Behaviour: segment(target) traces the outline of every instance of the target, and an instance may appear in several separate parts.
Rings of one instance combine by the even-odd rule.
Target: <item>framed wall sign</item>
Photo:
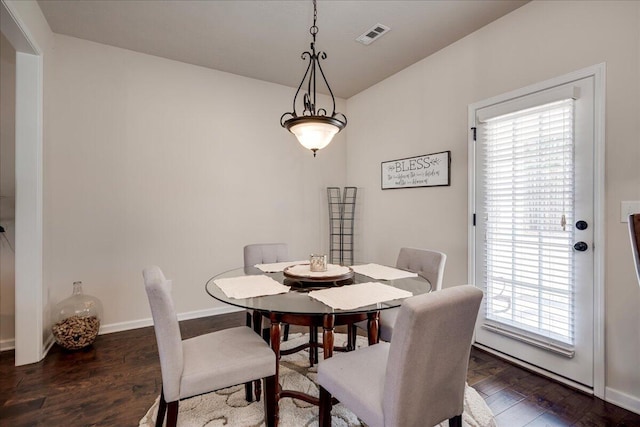
[[[421,187],[442,186],[450,186],[450,161],[451,163],[450,151],[430,154],[395,160],[387,161],[381,163],[381,189],[391,189]]]

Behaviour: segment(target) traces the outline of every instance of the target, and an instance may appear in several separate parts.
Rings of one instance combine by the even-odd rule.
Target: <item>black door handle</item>
[[[576,228],[579,230],[584,230],[588,228],[588,225],[586,221],[580,220],[576,222]]]
[[[580,241],[574,244],[574,249],[577,251],[586,251],[588,248],[588,244],[582,241]]]

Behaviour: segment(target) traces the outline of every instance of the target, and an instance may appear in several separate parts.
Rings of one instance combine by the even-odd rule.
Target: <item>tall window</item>
[[[570,351],[574,342],[574,292],[573,285],[574,266],[572,261],[574,176],[573,98],[542,105],[487,119],[479,123],[481,150],[484,154],[481,165],[484,190],[482,200],[485,225],[485,326],[517,334],[533,340],[540,340]]]

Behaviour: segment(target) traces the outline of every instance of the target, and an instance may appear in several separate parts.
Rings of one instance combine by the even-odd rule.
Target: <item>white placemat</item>
[[[286,267],[307,262],[309,261],[302,260],[300,261],[291,261],[272,263],[257,264],[254,266],[264,272],[282,272]]]
[[[310,270],[310,266],[307,262],[307,264],[300,264],[292,266],[287,269],[287,273],[295,276],[312,278],[333,277],[343,275],[349,273],[350,271],[349,267],[331,264],[327,264],[327,271],[321,272],[313,272]]]
[[[378,280],[392,280],[411,277],[417,277],[419,274],[387,266],[372,263],[370,264],[350,266],[355,272]]]
[[[377,282],[369,282],[364,283],[312,291],[308,293],[310,297],[320,301],[333,308],[346,310],[353,309],[387,301],[409,297],[413,295],[411,292],[403,290]]]
[[[279,294],[288,292],[290,288],[265,275],[252,275],[229,278],[214,279],[214,283],[224,292],[227,297],[231,298],[240,299]]]

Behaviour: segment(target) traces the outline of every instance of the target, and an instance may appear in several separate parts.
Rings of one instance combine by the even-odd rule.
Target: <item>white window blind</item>
[[[574,302],[572,249],[574,216],[573,211],[574,170],[573,165],[573,115],[574,99],[567,99],[487,119],[479,124],[484,186],[483,207],[485,226],[485,327],[559,352],[571,357],[574,340]]]

